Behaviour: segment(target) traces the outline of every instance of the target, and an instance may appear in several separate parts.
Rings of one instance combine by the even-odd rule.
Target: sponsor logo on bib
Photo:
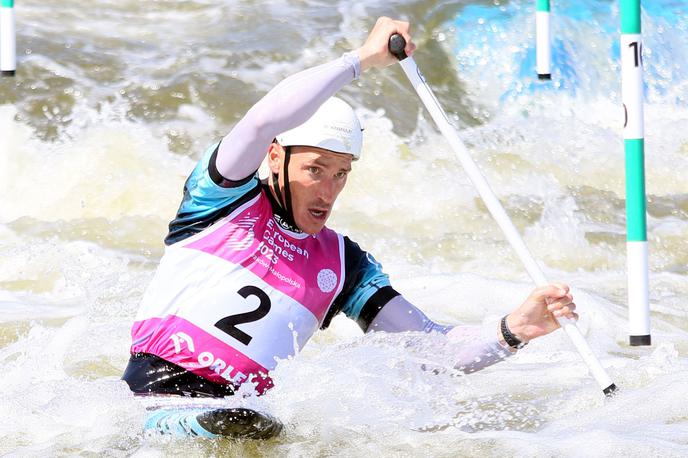
[[[258,219],[258,217],[251,217],[247,215],[237,222],[234,229],[230,234],[226,243],[228,247],[234,250],[243,250],[251,246],[255,238],[254,226]]]
[[[337,277],[335,273],[330,269],[321,269],[317,276],[317,281],[319,289],[324,293],[328,293],[334,290],[337,285]]]

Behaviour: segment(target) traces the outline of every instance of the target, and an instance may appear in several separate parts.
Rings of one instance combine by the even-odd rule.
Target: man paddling
[[[522,304],[495,325],[492,339],[477,338],[476,327],[438,325],[395,290],[378,262],[350,239],[325,226],[355,161],[361,157],[362,129],[353,109],[333,94],[371,67],[382,68],[398,62],[388,51],[388,37],[399,32],[406,40],[406,54],[414,51],[408,23],[380,17],[362,47],[334,61],[300,72],[282,81],[249,110],[227,136],[207,150],[185,183],[183,200],[165,240],[167,247],[155,276],[145,294],[132,329],[131,357],[123,377],[134,393],[221,397],[233,394],[241,385],[251,384],[260,395],[273,386],[269,374],[279,360],[294,355],[318,329],[327,327],[334,316],[341,312],[357,322],[364,332],[436,331],[457,342],[476,335],[471,344],[457,345],[456,367],[470,373],[504,359],[533,339],[548,334],[559,327],[555,317],[577,318],[568,286],[557,283],[535,289]],[[270,178],[260,182],[256,171],[267,155]]]

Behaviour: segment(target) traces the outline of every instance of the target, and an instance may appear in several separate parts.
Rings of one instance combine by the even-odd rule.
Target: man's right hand
[[[411,38],[409,32],[410,26],[408,22],[393,20],[387,17],[380,17],[371,31],[363,46],[357,50],[360,60],[361,70],[362,72],[372,67],[381,68],[394,64],[398,61],[389,51],[388,46],[390,37],[396,33],[402,35],[406,41],[405,51],[407,55],[411,55],[416,47]]]

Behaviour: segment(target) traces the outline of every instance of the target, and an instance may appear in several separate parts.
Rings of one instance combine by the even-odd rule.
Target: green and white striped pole
[[[643,72],[640,0],[620,0],[621,28],[620,42],[622,73],[622,98],[625,114],[625,120],[623,133],[624,141],[626,172],[627,257],[629,328],[630,345],[634,346],[651,345],[648,274],[648,253],[646,223],[646,206],[644,160],[643,80]]]
[[[551,79],[551,55],[550,0],[536,0],[536,70],[538,75],[538,79],[547,80]]]
[[[14,0],[0,0],[0,74],[3,76],[14,76],[16,68],[16,48],[15,27],[14,4]]]

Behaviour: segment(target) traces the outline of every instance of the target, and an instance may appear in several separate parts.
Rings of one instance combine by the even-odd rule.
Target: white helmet
[[[353,109],[344,101],[336,97],[330,97],[307,121],[295,128],[282,133],[275,138],[281,146],[314,146],[338,153],[351,154],[354,160],[358,160],[361,156],[362,142],[362,130],[361,125]]]

